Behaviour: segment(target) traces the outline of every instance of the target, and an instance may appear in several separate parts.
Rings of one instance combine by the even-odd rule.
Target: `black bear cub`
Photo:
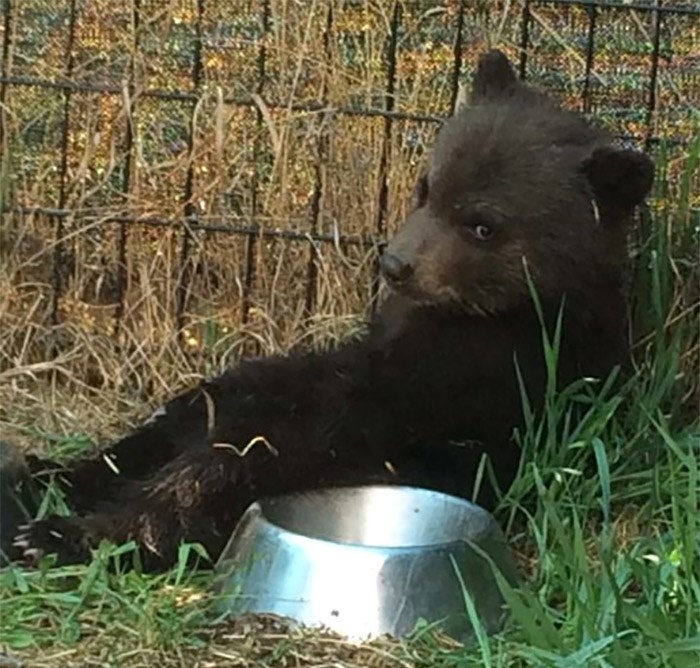
[[[89,459],[77,461],[60,475],[75,516],[51,517],[20,528],[13,542],[17,557],[32,562],[45,553],[56,552],[61,563],[85,560],[101,539],[138,542],[146,568],[157,569],[173,564],[180,541],[200,541],[216,558],[245,508],[258,497],[318,487],[378,482],[417,485],[471,498],[481,459],[487,456],[500,488],[510,485],[519,464],[519,450],[511,435],[523,418],[516,362],[532,403],[542,396],[546,380],[541,327],[528,283],[529,274],[550,325],[564,303],[559,379],[562,384],[583,376],[604,376],[628,358],[624,294],[627,232],[635,208],[650,191],[654,166],[643,153],[614,147],[611,136],[574,113],[563,111],[539,92],[517,80],[504,54],[492,50],[479,58],[470,101],[443,126],[428,163],[415,188],[413,210],[381,258],[381,270],[390,290],[364,338],[325,352],[304,352],[244,361],[226,373],[173,399],[141,428]],[[476,498],[487,507],[495,501],[487,475]]]

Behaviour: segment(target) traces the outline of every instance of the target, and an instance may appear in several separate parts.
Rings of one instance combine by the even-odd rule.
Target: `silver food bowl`
[[[504,619],[503,599],[494,576],[494,564],[511,584],[518,580],[514,561],[503,535],[492,516],[483,509],[457,497],[417,488],[379,485],[375,486],[330,489],[265,499],[249,506],[218,561],[215,589],[219,597],[219,611],[235,616],[247,613],[269,613],[289,618],[305,626],[323,626],[355,640],[388,634],[399,637],[412,633],[418,621],[441,622],[442,631],[466,643],[474,636],[467,603],[470,598],[479,621],[488,634],[500,630]]]

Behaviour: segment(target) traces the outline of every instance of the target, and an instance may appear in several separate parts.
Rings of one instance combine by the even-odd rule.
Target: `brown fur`
[[[284,357],[250,360],[167,403],[165,414],[105,450],[120,470],[117,476],[100,456],[77,462],[63,476],[77,515],[36,522],[18,536],[16,547],[30,561],[46,551],[57,551],[61,561],[82,560],[102,537],[118,542],[134,539],[142,546],[148,568],[171,565],[182,540],[202,542],[215,557],[248,504],[257,497],[328,485],[360,484],[375,481],[415,484],[469,497],[482,456],[488,456],[501,486],[511,484],[520,455],[512,439],[513,429],[521,424],[521,398],[513,362],[517,360],[531,401],[541,399],[546,379],[540,323],[533,306],[524,269],[527,264],[550,325],[566,297],[559,373],[562,384],[581,376],[604,375],[627,358],[624,292],[627,226],[634,209],[650,189],[653,170],[650,160],[641,153],[614,148],[607,132],[590,126],[576,114],[563,112],[537,91],[518,82],[503,54],[491,51],[479,61],[470,105],[445,124],[416,190],[414,209],[383,255],[382,269],[392,290],[372,323],[369,337],[328,352],[297,352]],[[486,484],[478,498],[486,506],[493,504],[493,490]]]

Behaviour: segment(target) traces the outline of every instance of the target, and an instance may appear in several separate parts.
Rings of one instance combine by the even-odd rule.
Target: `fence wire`
[[[291,290],[308,318],[319,308],[319,283],[329,261],[320,248],[330,245],[347,265],[348,249],[356,248],[354,280],[365,284],[372,304],[378,289],[376,262],[363,264],[363,253],[378,248],[400,219],[416,164],[457,99],[460,82],[468,82],[476,55],[491,44],[505,49],[517,64],[520,76],[557,94],[568,105],[612,127],[621,140],[651,151],[681,149],[696,129],[700,83],[700,6],[695,2],[560,0],[406,2],[333,0],[279,4],[273,0],[192,0],[166,5],[154,0],[4,0],[2,6],[0,88],[3,226],[15,230],[31,229],[50,249],[50,323],[56,327],[66,317],[62,309],[79,262],[94,259],[96,279],[103,287],[107,274],[113,333],[116,337],[128,310],[133,253],[157,254],[158,235],[170,235],[174,249],[168,257],[174,276],[172,313],[178,334],[185,330],[203,271],[211,285],[234,281],[240,306],[237,317],[244,326],[255,306]],[[259,272],[273,276],[282,244],[302,244],[305,250],[288,259],[295,267],[285,279],[269,278],[261,289]],[[91,252],[75,250],[81,240],[91,244]],[[153,237],[136,234],[135,229],[152,229]]]

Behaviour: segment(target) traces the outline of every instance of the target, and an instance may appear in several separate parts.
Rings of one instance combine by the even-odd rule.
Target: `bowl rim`
[[[256,514],[258,520],[277,531],[293,537],[297,540],[368,551],[390,552],[394,554],[419,550],[427,551],[445,549],[458,545],[466,545],[470,547],[486,534],[490,532],[502,538],[506,542],[502,529],[491,513],[481,506],[462,497],[436,490],[412,485],[394,485],[386,483],[371,483],[364,485],[336,485],[275,495],[257,499],[250,504],[244,513],[239,524],[248,524],[252,513]],[[481,529],[469,539],[465,538],[428,543],[418,543],[407,545],[390,545],[363,543],[352,541],[344,541],[316,536],[282,526],[269,518],[264,511],[264,504],[296,497],[339,491],[358,491],[376,489],[427,493],[461,505],[479,513],[486,521]],[[232,534],[232,538],[238,531],[238,526]]]

